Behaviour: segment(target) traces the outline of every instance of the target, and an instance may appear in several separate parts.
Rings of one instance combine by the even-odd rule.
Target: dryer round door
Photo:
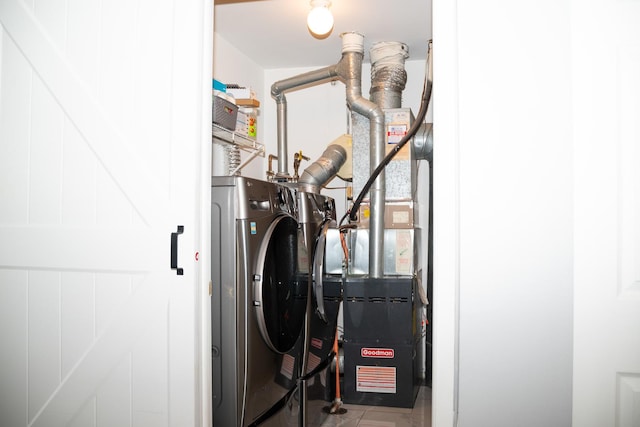
[[[308,279],[301,274],[298,265],[298,235],[300,231],[296,220],[289,216],[284,215],[276,218],[267,230],[258,255],[257,273],[254,277],[254,305],[256,309],[258,327],[266,344],[274,351],[280,353],[286,353],[294,347],[304,325],[308,294]]]

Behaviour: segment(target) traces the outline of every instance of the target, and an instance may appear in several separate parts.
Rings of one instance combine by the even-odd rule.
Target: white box
[[[248,130],[249,132],[248,123],[248,115],[241,109],[239,109],[237,114],[236,123],[235,133],[242,136],[248,136]]]
[[[239,99],[249,99],[255,97],[253,96],[252,95],[252,91],[250,87],[228,87],[230,86],[228,83],[226,93],[232,95],[234,98]]]

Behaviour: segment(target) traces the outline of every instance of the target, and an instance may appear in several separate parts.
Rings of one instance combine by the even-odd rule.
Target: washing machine
[[[267,425],[296,391],[304,359],[300,343],[304,334],[310,287],[307,253],[304,247],[304,232],[297,218],[296,191],[280,184],[236,176],[232,177],[212,177],[212,280],[211,305],[213,408],[214,426],[219,427]]]
[[[287,427],[320,425],[328,415],[327,409],[334,393],[331,389],[330,368],[333,357],[333,348],[337,324],[338,313],[342,297],[342,274],[328,274],[324,264],[327,250],[341,250],[341,248],[327,247],[327,233],[331,230],[336,230],[336,215],[334,202],[332,198],[315,193],[299,191],[297,195],[298,218],[302,231],[302,252],[306,254],[300,260],[308,259],[309,283],[311,288],[305,322],[303,339],[298,343],[302,350],[301,372],[296,392],[289,397],[286,405],[271,422],[270,426]],[[341,257],[339,253],[333,256]]]

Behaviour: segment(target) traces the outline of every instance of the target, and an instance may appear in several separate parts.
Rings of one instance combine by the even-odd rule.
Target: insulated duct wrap
[[[382,108],[400,108],[402,104],[402,92],[405,88],[407,78],[407,74],[404,67],[405,61],[409,56],[407,44],[396,42],[381,42],[374,44],[370,51],[371,65],[371,78],[370,99]]]

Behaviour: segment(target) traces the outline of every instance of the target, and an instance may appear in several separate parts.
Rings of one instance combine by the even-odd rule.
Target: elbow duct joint
[[[324,151],[320,158],[303,171],[298,183],[304,186],[308,186],[318,191],[325,185],[335,176],[347,159],[347,153],[344,147],[336,144],[332,144]]]

